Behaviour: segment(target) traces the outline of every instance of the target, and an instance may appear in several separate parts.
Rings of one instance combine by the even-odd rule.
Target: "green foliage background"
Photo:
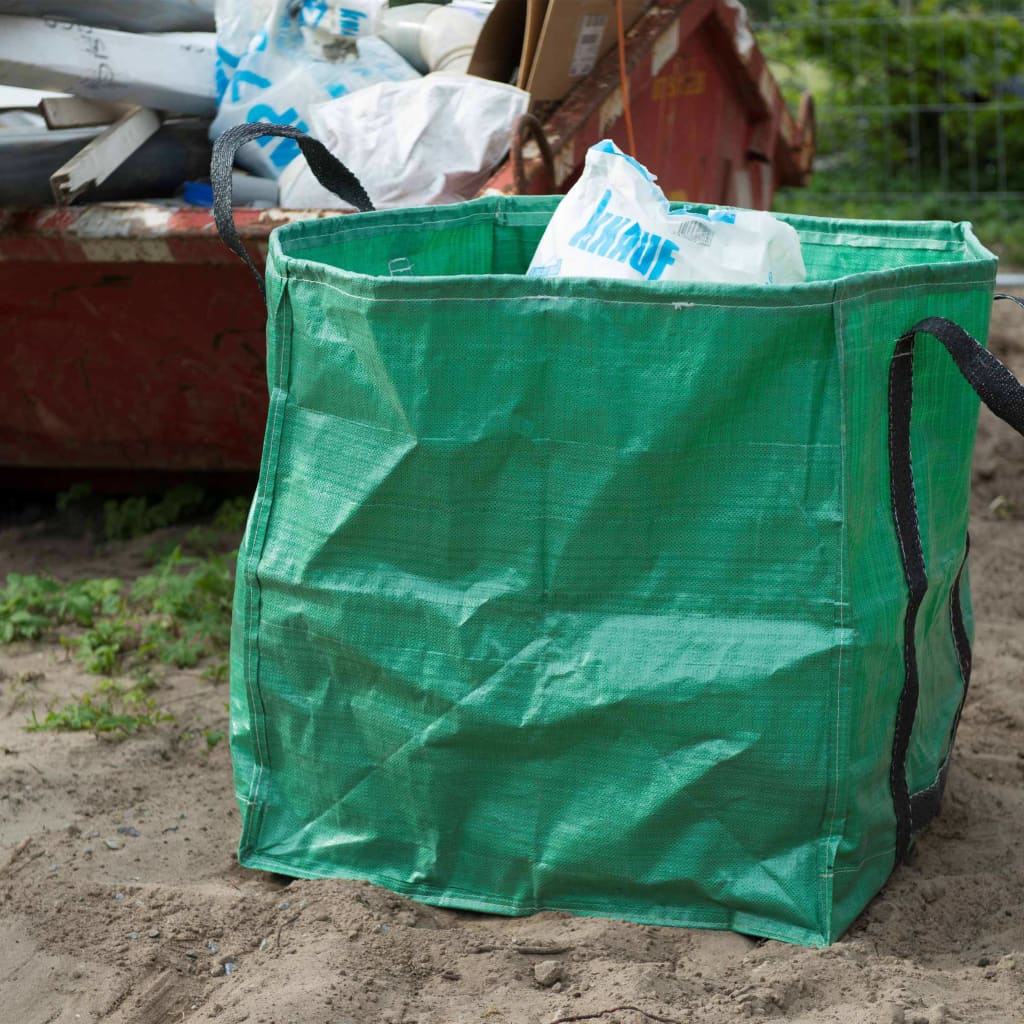
[[[818,100],[818,168],[809,189],[782,191],[775,208],[840,216],[932,218],[972,220],[984,241],[1012,260],[1024,260],[1024,199],[1007,196],[1024,188],[1024,32],[1024,4],[922,0],[759,0],[748,4],[761,47],[791,100],[808,87]]]

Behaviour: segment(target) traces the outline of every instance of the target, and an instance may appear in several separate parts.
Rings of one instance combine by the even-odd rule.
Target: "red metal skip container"
[[[254,470],[258,465],[266,408],[264,349],[265,311],[254,292],[250,272],[221,246],[209,212],[138,202],[39,210],[0,209],[0,313],[6,328],[0,363],[0,465],[8,479],[43,470],[86,475],[95,471],[228,472]],[[728,0],[670,0],[648,9],[628,34],[626,49],[629,102],[637,143],[636,157],[657,175],[668,198],[768,209],[778,186],[805,184],[813,157],[813,107],[805,100],[796,119],[790,112],[743,18]],[[526,117],[517,129],[509,159],[495,172],[484,193],[564,193],[580,174],[587,148],[604,137],[627,146],[618,54],[613,50],[543,123]],[[264,249],[271,229],[290,220],[333,214],[329,211],[237,210],[238,229],[252,251]]]

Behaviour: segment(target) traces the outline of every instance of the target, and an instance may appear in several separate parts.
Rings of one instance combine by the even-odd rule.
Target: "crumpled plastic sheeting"
[[[507,151],[515,121],[527,110],[530,95],[515,87],[471,76],[438,74],[407,82],[381,83],[318,106],[312,112],[313,133],[355,174],[378,209],[450,203],[474,197]],[[296,161],[281,177],[281,205],[286,208],[347,208],[343,202],[319,185],[303,161]]]
[[[401,80],[419,77],[418,73],[384,41],[373,36],[362,36],[329,57],[304,37],[299,13],[289,0],[218,0],[216,82],[219,107],[209,131],[212,140],[229,128],[246,121],[289,125],[306,132],[311,109],[317,104],[383,80]],[[266,137],[241,148],[237,162],[254,173],[277,180],[299,154],[296,140]]]

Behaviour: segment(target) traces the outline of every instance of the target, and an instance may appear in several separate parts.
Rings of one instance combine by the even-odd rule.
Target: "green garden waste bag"
[[[807,284],[767,287],[526,278],[524,272],[559,197],[493,197],[456,205],[295,222],[272,233],[266,264],[270,406],[259,483],[239,556],[232,643],[231,742],[243,825],[240,864],[292,876],[361,878],[430,904],[519,916],[546,909],[659,924],[723,928],[813,946],[835,941],[873,897],[938,810],[970,670],[972,623],[967,562],[969,469],[980,395],[1002,417],[1024,430],[1024,391],[984,347],[997,262],[965,224],[868,222],[792,217],[808,270]],[[284,129],[252,124],[222,135],[214,170],[221,233],[239,251],[223,169],[240,141]],[[369,205],[353,179],[315,143],[293,131],[324,183]]]

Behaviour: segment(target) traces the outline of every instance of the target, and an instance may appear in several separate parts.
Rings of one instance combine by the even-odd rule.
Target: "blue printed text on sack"
[[[585,225],[570,238],[569,245],[595,255],[624,264],[626,263],[641,276],[651,281],[659,280],[667,267],[673,265],[680,246],[653,232],[644,231],[638,222],[611,212],[607,209],[612,195],[611,190],[606,190]]]

